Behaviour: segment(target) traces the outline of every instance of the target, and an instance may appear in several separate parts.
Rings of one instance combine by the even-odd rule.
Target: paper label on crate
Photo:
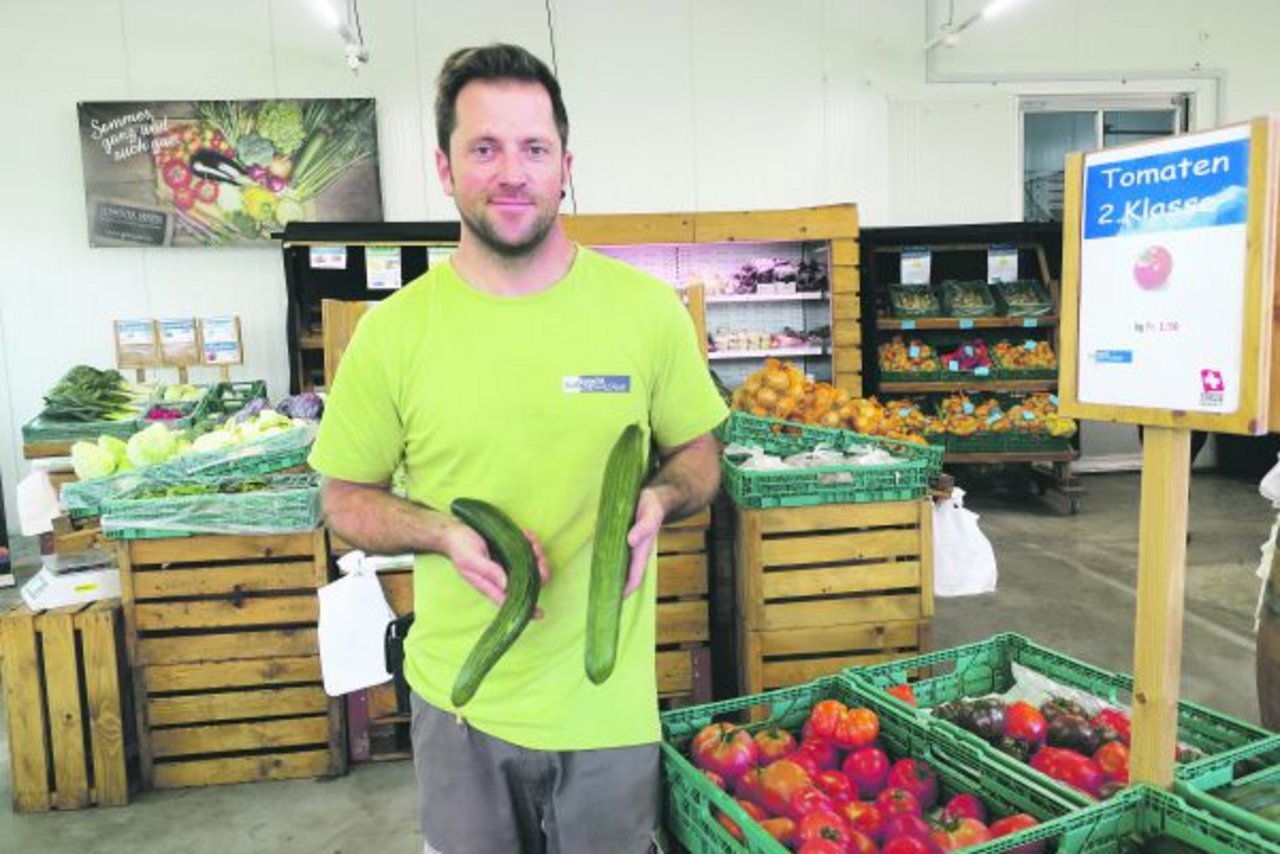
[[[900,280],[902,284],[927,285],[931,279],[931,251],[923,248],[907,248],[901,253]]]
[[[904,408],[899,410],[898,415],[901,418],[907,418],[912,414],[912,410],[908,408]]]
[[[986,423],[989,425],[995,424],[996,422],[1000,421],[1003,416],[1003,414],[998,411],[991,414],[988,418]]]
[[[1056,407],[1059,402],[1058,398],[1056,394],[1051,394],[1049,398],[1050,403]]]
[[[1024,348],[1029,351],[1034,351],[1037,346],[1036,341],[1028,339],[1024,344]]]
[[[564,376],[563,381],[563,394],[588,394],[601,393],[612,394],[629,392],[631,385],[631,377],[627,375],[584,375],[580,376]]]
[[[901,329],[906,330],[914,330],[916,327],[916,322],[913,320],[903,320],[901,323]]]
[[[1036,416],[1034,412],[1028,411],[1023,411],[1022,416],[1023,419],[1029,421],[1035,420]]]
[[[961,319],[958,324],[960,329],[972,329],[974,326],[974,321],[971,319]]]
[[[1008,282],[1017,281],[1018,261],[1018,252],[1016,248],[1007,246],[993,246],[988,251],[988,283]]]
[[[1037,318],[1024,318],[1022,324],[1024,328],[1036,328],[1038,325]]]
[[[985,366],[980,366],[975,368],[974,375],[983,377],[988,376],[990,371],[989,367]]]
[[[345,246],[311,246],[309,252],[309,264],[312,269],[322,269],[345,270],[347,266],[347,250]]]
[[[908,350],[909,356],[912,359],[917,359],[920,355],[920,350],[919,346],[915,345],[911,345]]]

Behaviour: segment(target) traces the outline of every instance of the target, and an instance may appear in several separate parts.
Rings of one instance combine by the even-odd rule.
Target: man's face
[[[555,221],[572,158],[564,151],[557,131],[549,95],[540,84],[520,81],[474,81],[468,83],[459,93],[456,104],[456,126],[450,139],[449,153],[436,151],[437,168],[445,192],[454,197],[462,221],[488,249],[506,257],[518,257],[529,254],[542,243]]]

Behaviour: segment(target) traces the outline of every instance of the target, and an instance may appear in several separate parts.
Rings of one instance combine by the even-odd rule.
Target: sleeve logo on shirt
[[[610,394],[629,393],[631,385],[631,377],[627,375],[583,375],[579,376],[563,376],[563,393],[568,394],[585,394],[606,393]]]

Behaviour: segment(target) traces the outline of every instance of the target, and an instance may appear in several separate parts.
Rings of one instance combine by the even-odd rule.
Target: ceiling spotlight
[[[358,0],[310,0],[312,6],[323,23],[338,34],[344,42],[344,55],[346,64],[353,72],[358,70],[360,66],[368,62],[369,53],[363,39],[358,6]]]
[[[992,18],[1005,12],[1022,0],[991,0],[979,11],[969,16],[958,24],[954,24],[954,0],[952,0],[947,21],[941,25],[941,32],[928,41],[923,49],[928,52],[940,46],[954,47],[960,42],[960,34],[984,18]]]

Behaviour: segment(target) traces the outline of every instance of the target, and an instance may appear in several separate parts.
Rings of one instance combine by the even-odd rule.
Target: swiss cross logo
[[[1224,391],[1224,382],[1220,372],[1212,369],[1201,369],[1202,388],[1205,393],[1220,393]]]

